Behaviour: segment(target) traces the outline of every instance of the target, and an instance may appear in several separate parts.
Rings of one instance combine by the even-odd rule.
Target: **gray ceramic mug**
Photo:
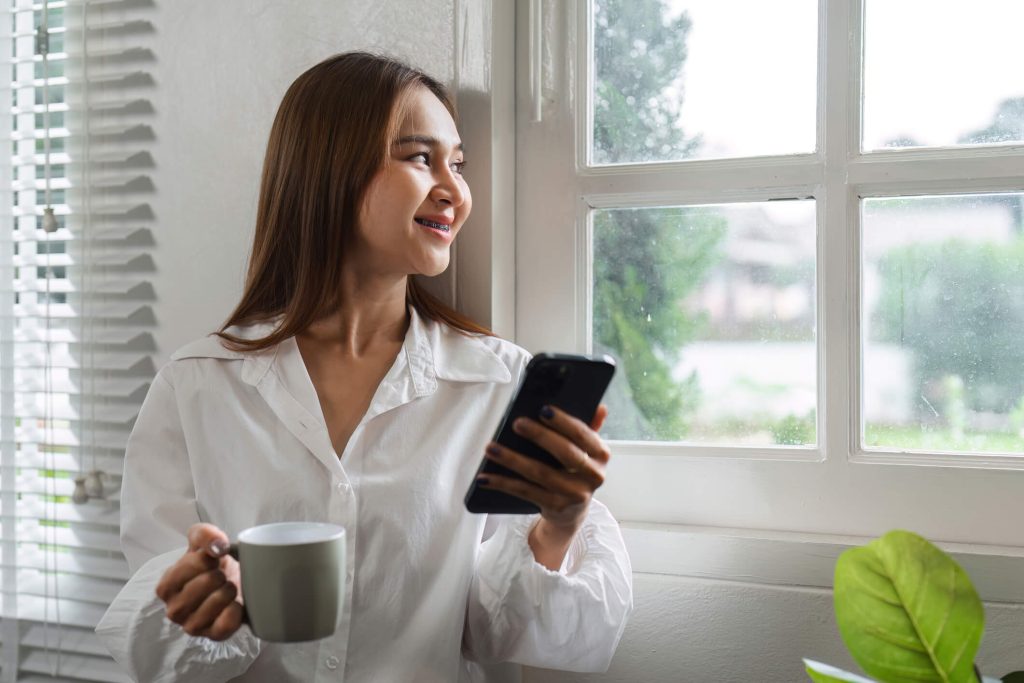
[[[229,552],[241,564],[241,581],[247,622],[255,635],[264,640],[279,642],[295,642],[316,640],[330,636],[337,630],[343,615],[345,592],[346,558],[345,528],[336,525],[312,522],[290,522],[256,526],[241,532]]]

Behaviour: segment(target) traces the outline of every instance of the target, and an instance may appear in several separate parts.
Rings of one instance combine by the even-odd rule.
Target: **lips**
[[[417,223],[426,227],[446,232],[450,231],[450,224],[439,222],[425,218],[416,217],[414,219]]]

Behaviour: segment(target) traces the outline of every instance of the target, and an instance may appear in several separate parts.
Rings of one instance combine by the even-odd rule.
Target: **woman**
[[[409,276],[439,274],[448,266],[450,246],[471,211],[470,192],[461,174],[464,158],[449,95],[437,81],[399,62],[363,53],[332,56],[299,77],[286,94],[272,128],[263,175],[253,252],[243,299],[220,332],[180,349],[154,380],[127,447],[122,496],[122,546],[134,575],[96,628],[116,659],[138,680],[238,681],[402,681],[511,680],[517,673],[500,661],[589,672],[607,668],[632,603],[629,562],[615,520],[591,495],[601,484],[609,453],[596,433],[607,411],[602,407],[590,426],[555,410],[538,421],[526,421],[519,432],[555,454],[568,468],[555,471],[487,441],[529,358],[525,351],[495,336],[426,295]],[[260,641],[243,625],[238,565],[224,550],[241,529],[263,523],[303,520],[332,522],[346,527],[349,553],[345,620],[335,636],[313,643],[279,644]],[[532,501],[543,511],[538,517],[469,515],[461,501],[487,445],[488,456],[526,476],[527,482],[494,476],[483,484]]]

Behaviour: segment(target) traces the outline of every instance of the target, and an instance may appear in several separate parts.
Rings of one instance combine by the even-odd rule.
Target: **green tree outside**
[[[697,336],[704,319],[685,313],[681,302],[699,286],[717,259],[726,221],[712,209],[699,207],[684,209],[631,209],[600,211],[594,214],[594,281],[593,335],[595,352],[608,352],[620,361],[620,370],[607,398],[611,410],[607,429],[612,438],[678,440],[687,433],[687,417],[697,407],[699,396],[696,374],[678,382],[670,375],[683,345]],[[686,42],[691,23],[686,13],[671,19],[663,0],[601,0],[595,3],[595,31],[594,162],[612,164],[684,159],[692,155],[701,142],[698,137],[687,137],[678,123],[683,99],[680,79],[687,52]]]
[[[1024,344],[1020,344],[1024,328],[1024,237],[1007,244],[975,243],[954,239],[932,244],[917,244],[894,249],[879,261],[882,288],[873,326],[877,340],[900,344],[914,353],[917,394],[925,397],[936,408],[951,402],[949,376],[958,377],[963,383],[962,402],[971,410],[1009,415],[1024,397]],[[943,414],[942,418],[954,428],[955,416]]]

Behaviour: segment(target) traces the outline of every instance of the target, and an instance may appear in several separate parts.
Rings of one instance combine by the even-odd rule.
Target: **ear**
[[[608,410],[606,404],[600,404],[595,413],[590,426],[596,432],[600,430],[608,414]]]

